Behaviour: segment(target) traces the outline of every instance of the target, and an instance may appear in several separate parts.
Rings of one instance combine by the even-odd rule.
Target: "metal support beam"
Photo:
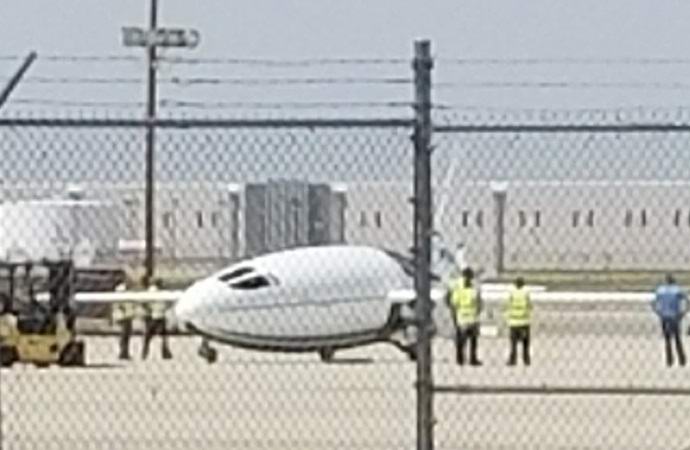
[[[430,41],[415,41],[414,50],[415,54],[413,64],[415,76],[415,126],[414,130],[415,162],[414,198],[415,246],[416,275],[415,279],[416,297],[417,340],[417,450],[433,450],[433,434],[434,419],[433,414],[433,386],[431,340],[432,325],[430,292],[431,284],[430,278],[432,217],[431,172],[431,137],[432,133],[431,112],[431,72],[433,64],[430,51]]]
[[[482,125],[445,125],[435,126],[432,130],[436,133],[477,133],[481,134],[506,133],[627,133],[658,132],[662,133],[671,132],[686,132],[690,131],[690,123],[660,123],[632,123],[610,124],[562,124],[557,123],[536,125],[537,124],[522,124],[518,123],[506,124]]]
[[[35,60],[37,56],[36,52],[32,51],[27,56],[17,71],[12,77],[4,88],[0,94],[0,110],[6,102],[13,91],[19,83],[21,79],[28,70],[31,65]]]
[[[540,395],[581,395],[604,396],[690,396],[690,387],[656,387],[634,386],[586,386],[582,385],[568,386],[550,386],[546,385],[536,386],[484,385],[437,385],[434,389],[435,393],[448,394],[475,395]]]

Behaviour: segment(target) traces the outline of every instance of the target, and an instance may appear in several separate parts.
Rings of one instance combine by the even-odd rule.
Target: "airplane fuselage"
[[[387,298],[388,292],[411,283],[400,265],[383,251],[368,247],[346,246],[308,247],[262,256],[236,264],[196,283],[187,290],[176,306],[176,316],[194,331],[209,338],[240,347],[284,351],[311,351],[326,348],[334,349],[355,346],[387,339],[399,328],[395,305]]]

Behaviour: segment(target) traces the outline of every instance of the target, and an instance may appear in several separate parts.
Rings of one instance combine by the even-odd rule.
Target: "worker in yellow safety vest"
[[[509,327],[510,347],[510,352],[507,365],[511,366],[515,365],[517,361],[517,346],[520,341],[523,348],[522,357],[524,365],[530,365],[530,326],[532,310],[532,304],[530,295],[525,286],[525,282],[522,277],[518,277],[513,288],[509,294],[508,300],[505,306],[505,318]]]
[[[167,333],[166,306],[165,302],[152,302],[147,305],[145,320],[145,332],[142,353],[142,359],[146,359],[148,355],[151,340],[155,334],[161,335],[162,345],[162,355],[163,359],[172,359],[172,354],[168,345]],[[151,291],[155,291],[159,289],[160,285],[160,280],[155,280],[149,289]]]
[[[135,305],[130,302],[118,302],[111,305],[112,322],[118,326],[120,330],[119,349],[119,359],[127,360],[130,359],[129,346],[130,339],[132,332],[133,322],[135,315]],[[116,290],[121,291],[125,291],[124,285],[119,285]]]
[[[456,329],[456,362],[460,365],[464,365],[465,361],[465,348],[468,341],[470,346],[470,356],[469,361],[470,365],[477,366],[482,364],[477,355],[478,341],[480,327],[479,318],[482,308],[482,302],[479,290],[473,285],[474,274],[471,268],[465,268],[462,273],[462,277],[456,281],[451,293],[451,303],[454,313]]]
[[[124,301],[115,303],[111,306],[111,318],[114,324],[118,325],[120,329],[119,350],[119,359],[128,360],[130,359],[129,345],[131,336],[133,329],[133,322],[137,314],[137,305],[133,302]],[[116,287],[116,291],[123,292],[130,290],[141,290],[144,285],[144,276],[135,269],[129,268],[125,268],[125,281]]]

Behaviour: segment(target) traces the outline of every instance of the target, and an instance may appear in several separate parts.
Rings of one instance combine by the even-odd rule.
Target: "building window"
[[[374,215],[374,218],[375,224],[377,228],[381,228],[382,226],[382,216],[380,211],[376,211]]]
[[[367,225],[367,220],[366,213],[365,211],[361,211],[360,214],[359,223],[360,227],[366,227]]]
[[[203,217],[203,212],[199,211],[198,210],[196,214],[197,224],[198,228],[203,228],[204,224]]]
[[[594,227],[594,218],[595,214],[594,210],[590,210],[588,211],[587,220],[587,226],[592,227]]]
[[[633,216],[632,211],[628,210],[627,209],[625,216],[625,222],[624,220],[625,227],[630,227],[632,224]]]
[[[518,219],[519,227],[525,227],[527,223],[526,216],[524,211],[519,211],[518,214]]]
[[[534,223],[536,228],[540,227],[541,225],[541,216],[540,211],[535,211],[534,216]]]
[[[641,212],[641,226],[644,227],[647,225],[647,217],[646,210],[643,209]]]
[[[464,227],[468,227],[469,225],[469,220],[470,212],[468,211],[462,211],[462,226]]]
[[[483,213],[482,211],[478,211],[476,217],[476,223],[477,227],[482,228],[483,226]]]
[[[169,230],[172,226],[172,213],[170,212],[165,212],[162,217],[163,227]]]
[[[220,223],[220,213],[216,211],[213,211],[211,215],[211,226],[214,228],[218,228],[218,227]]]
[[[574,211],[572,214],[572,226],[574,227],[578,227],[579,223],[580,212],[578,211]]]

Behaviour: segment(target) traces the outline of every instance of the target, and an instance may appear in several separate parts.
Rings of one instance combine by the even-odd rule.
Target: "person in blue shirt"
[[[681,338],[681,324],[683,317],[687,311],[688,307],[687,295],[675,281],[674,277],[670,274],[666,276],[666,283],[659,285],[655,292],[655,298],[652,303],[653,309],[660,319],[665,342],[666,362],[668,366],[672,366],[674,362],[673,342],[675,342],[676,349],[678,356],[678,360],[681,366],[686,365],[686,359]]]

